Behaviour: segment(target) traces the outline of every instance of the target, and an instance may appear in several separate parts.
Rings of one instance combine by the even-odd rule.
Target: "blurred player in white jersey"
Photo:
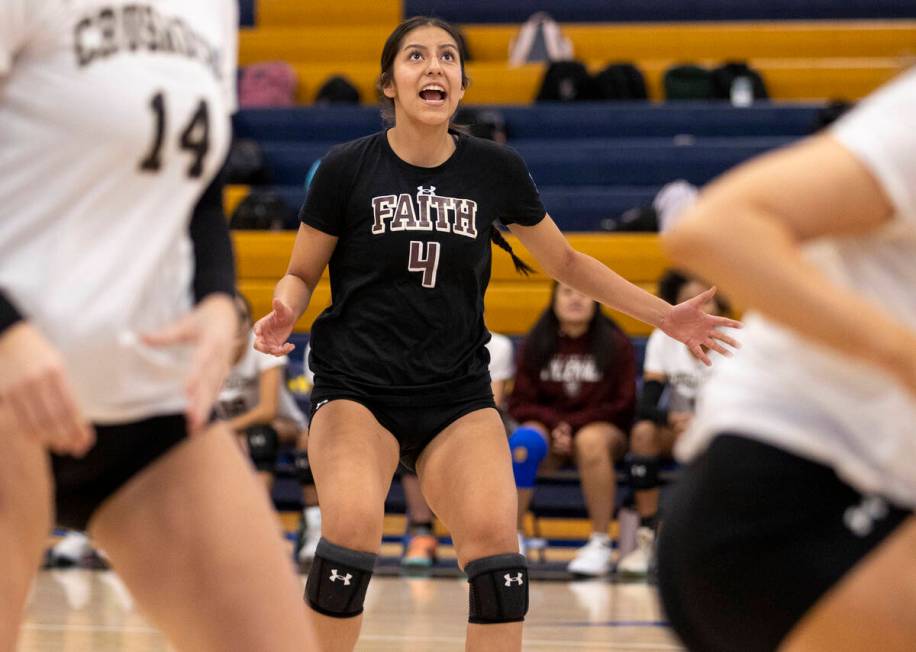
[[[739,168],[705,190],[698,204],[666,239],[675,260],[718,284],[739,303],[749,307],[741,355],[721,363],[706,385],[691,428],[682,437],[675,451],[693,461],[675,491],[659,543],[659,582],[665,607],[675,630],[691,650],[916,650],[916,456],[916,70],[908,71],[830,127],[829,131]]]
[[[303,617],[296,579],[286,559],[269,504],[225,426],[208,424],[208,415],[228,367],[237,320],[233,306],[234,270],[217,177],[228,148],[235,79],[237,8],[233,0],[130,2],[115,0],[0,0],[0,339],[0,428],[4,447],[0,469],[0,651],[14,650],[21,611],[52,522],[88,531],[108,555],[143,610],[179,650],[309,650],[311,638]]]

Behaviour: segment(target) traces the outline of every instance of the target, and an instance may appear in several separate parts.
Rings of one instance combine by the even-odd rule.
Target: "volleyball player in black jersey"
[[[518,550],[515,530],[516,496],[506,435],[493,402],[488,375],[483,300],[490,273],[491,239],[507,249],[493,222],[508,224],[549,275],[686,342],[698,356],[705,357],[702,346],[724,351],[715,327],[735,322],[703,314],[697,307],[706,297],[675,307],[635,287],[592,258],[573,250],[544,210],[524,162],[509,148],[449,130],[449,122],[467,85],[458,35],[449,24],[420,16],[400,24],[382,49],[380,87],[395,117],[392,129],[333,148],[324,158],[310,187],[287,275],[277,285],[272,312],[255,325],[257,349],[280,355],[293,349],[287,339],[329,262],[333,303],[314,323],[310,365],[316,373],[309,455],[322,504],[322,535],[305,592],[325,650],[352,650],[358,637],[363,601],[381,538],[386,493],[398,461],[417,470],[425,498],[453,536],[458,560],[470,580],[470,605],[467,650],[519,650],[528,599],[526,564]]]

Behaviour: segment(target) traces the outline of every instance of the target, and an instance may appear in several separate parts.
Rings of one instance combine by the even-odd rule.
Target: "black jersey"
[[[335,147],[325,156],[314,177],[299,217],[304,223],[339,238],[329,264],[333,303],[313,323],[310,365],[316,376],[316,387],[397,402],[416,400],[419,393],[426,402],[455,400],[489,391],[488,356],[485,345],[490,337],[483,320],[483,298],[491,273],[491,230],[496,220],[534,226],[546,212],[524,162],[514,150],[489,141],[465,135],[457,136],[456,150],[446,162],[434,168],[416,167],[402,160],[391,150],[385,131]]]

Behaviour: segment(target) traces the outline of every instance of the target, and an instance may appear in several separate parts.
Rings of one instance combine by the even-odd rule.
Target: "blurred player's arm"
[[[195,260],[195,273],[193,286],[195,301],[200,302],[212,294],[224,294],[231,299],[235,294],[235,269],[233,252],[229,230],[223,207],[224,174],[218,173],[200,198],[194,210],[190,226],[190,235],[193,245]]]
[[[823,236],[853,236],[877,229],[889,221],[894,213],[889,197],[865,166],[847,149],[831,136],[819,136],[747,163],[713,183],[671,232],[663,240],[671,257],[686,268],[721,285],[726,293],[739,303],[755,309],[811,339],[884,368],[916,391],[916,369],[911,368],[916,335],[879,307],[834,284],[802,255],[801,243]]]

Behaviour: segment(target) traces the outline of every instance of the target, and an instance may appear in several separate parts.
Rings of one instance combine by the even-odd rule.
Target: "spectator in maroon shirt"
[[[520,474],[533,480],[538,468],[554,469],[570,458],[574,459],[579,471],[592,529],[588,544],[579,551],[568,567],[573,574],[597,576],[609,572],[611,564],[611,549],[608,534],[615,492],[614,462],[625,454],[626,432],[632,423],[635,407],[635,359],[631,342],[614,322],[602,313],[597,303],[582,293],[562,284],[554,284],[551,302],[527,336],[519,352],[517,376],[508,406],[511,417],[521,425],[510,439],[519,490],[519,531],[533,495],[533,482],[519,482]]]

